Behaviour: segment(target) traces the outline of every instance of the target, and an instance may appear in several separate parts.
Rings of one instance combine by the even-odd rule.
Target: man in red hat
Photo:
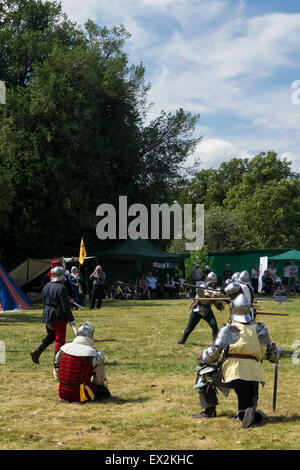
[[[72,313],[70,300],[67,289],[64,284],[66,279],[64,273],[64,268],[60,266],[56,266],[51,271],[52,280],[46,284],[42,292],[42,296],[44,305],[43,312],[43,322],[46,326],[47,335],[38,346],[35,350],[30,353],[33,362],[39,365],[39,359],[41,354],[48,346],[54,342],[54,350],[56,355],[59,348],[65,344],[67,323],[76,324]]]
[[[47,272],[43,278],[42,283],[42,287],[43,287],[48,283],[51,281],[52,277],[51,271],[54,267],[58,266],[62,266],[62,264],[59,260],[55,260],[51,262],[51,267],[49,271],[50,272]]]

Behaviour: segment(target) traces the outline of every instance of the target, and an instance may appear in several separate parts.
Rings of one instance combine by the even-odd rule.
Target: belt
[[[74,384],[62,382],[60,382],[61,385],[65,385],[73,387],[77,387],[81,385],[82,384]]]
[[[257,361],[258,362],[257,358],[255,356],[244,354],[233,354],[227,353],[229,354],[225,354],[225,358],[239,358],[252,359]]]
[[[80,393],[80,402],[84,402],[90,399],[93,400],[95,396],[93,392],[89,386],[85,384],[73,384],[62,382],[60,382],[60,385],[65,385],[73,387],[79,387]],[[87,396],[86,394],[87,392]]]

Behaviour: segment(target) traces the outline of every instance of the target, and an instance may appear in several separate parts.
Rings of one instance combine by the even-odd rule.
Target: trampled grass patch
[[[237,400],[232,390],[227,398],[219,394],[218,418],[209,420],[191,418],[191,414],[200,412],[198,393],[194,390],[196,357],[211,341],[211,331],[206,322],[202,320],[183,346],[176,343],[181,336],[189,316],[190,300],[120,301],[104,302],[101,311],[84,309],[74,313],[77,326],[87,319],[95,325],[96,347],[105,354],[108,385],[113,397],[103,403],[73,404],[58,404],[57,385],[52,376],[52,368],[54,352],[52,344],[41,356],[40,365],[33,364],[29,354],[45,335],[45,328],[41,321],[41,307],[28,312],[1,314],[1,320],[16,318],[15,322],[0,321],[0,339],[6,343],[6,364],[0,364],[1,381],[0,386],[1,399],[0,408],[0,449],[90,449],[123,450],[146,449],[154,450],[231,449],[299,449],[300,435],[300,400],[299,396],[300,364],[293,363],[292,359],[296,349],[294,342],[300,339],[300,299],[296,298],[294,302],[280,305],[274,302],[262,302],[263,311],[289,313],[289,317],[258,316],[256,320],[265,322],[269,330],[272,340],[285,349],[286,355],[280,362],[277,407],[276,414],[272,410],[272,402],[274,367],[266,360],[262,365],[266,379],[265,388],[260,387],[259,407],[268,417],[261,426],[243,430],[240,424],[229,417],[236,412]],[[219,327],[228,320],[228,306],[224,312],[216,314]],[[71,341],[74,336],[73,330],[68,326],[67,341]]]

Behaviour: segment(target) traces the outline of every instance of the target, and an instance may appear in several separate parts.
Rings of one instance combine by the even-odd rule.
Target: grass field
[[[96,347],[105,354],[108,385],[112,395],[111,400],[100,403],[76,404],[58,404],[57,385],[52,376],[53,344],[41,356],[40,365],[32,364],[29,353],[45,335],[45,328],[41,321],[41,307],[25,313],[0,313],[0,339],[6,343],[6,364],[0,364],[0,449],[50,449],[163,450],[266,449],[295,450],[300,448],[300,365],[292,363],[293,343],[300,338],[300,299],[296,298],[293,303],[263,302],[263,311],[288,312],[290,317],[258,317],[258,321],[264,321],[268,327],[272,340],[285,349],[286,355],[280,362],[277,407],[277,413],[272,413],[272,402],[274,369],[267,360],[262,365],[266,379],[265,388],[260,387],[259,407],[268,417],[261,426],[243,430],[240,423],[228,418],[236,412],[237,402],[235,394],[231,391],[227,398],[219,394],[218,418],[208,420],[191,418],[191,414],[200,412],[198,393],[193,388],[195,381],[195,360],[200,351],[211,342],[211,331],[206,322],[202,320],[183,346],[176,344],[184,329],[189,315],[190,300],[121,301],[104,302],[101,311],[85,309],[75,312],[76,326],[88,319],[95,325]],[[228,318],[228,306],[223,313],[215,313],[220,327]],[[75,335],[68,325],[67,341],[71,341]],[[14,318],[19,321],[3,321]]]

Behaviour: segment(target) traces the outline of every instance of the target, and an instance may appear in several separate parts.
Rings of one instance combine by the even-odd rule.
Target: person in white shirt
[[[274,265],[273,262],[268,269],[271,276],[274,281],[275,284],[276,281],[277,273],[277,269]]]
[[[283,275],[282,282],[283,286],[287,288],[288,286],[288,280],[290,275],[289,273],[290,263],[286,262],[283,268]]]
[[[150,295],[152,296],[155,291],[157,294],[157,280],[154,276],[153,278],[152,272],[149,272],[148,275],[145,280],[146,280],[147,285],[150,291]]]
[[[297,279],[298,265],[297,267],[294,260],[292,260],[290,265],[289,268],[289,275],[288,284],[288,288],[289,294],[292,290],[294,293],[295,288],[295,284]]]
[[[251,271],[251,284],[253,288],[255,293],[259,292],[258,291],[258,288],[259,272],[258,264],[255,264],[254,268]]]

